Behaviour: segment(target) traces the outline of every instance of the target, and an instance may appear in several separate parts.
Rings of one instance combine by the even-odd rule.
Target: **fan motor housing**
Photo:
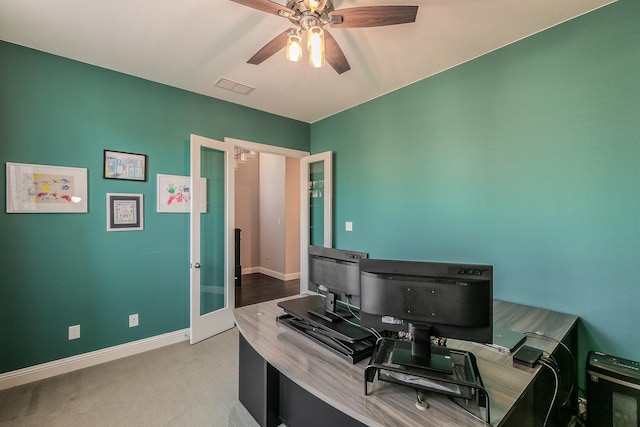
[[[323,26],[332,19],[327,15],[335,10],[331,0],[327,0],[322,10],[320,11],[313,12],[305,5],[304,1],[300,0],[291,0],[287,3],[287,7],[295,12],[294,16],[289,16],[288,19],[294,24],[298,25],[304,16],[313,16],[319,19]]]

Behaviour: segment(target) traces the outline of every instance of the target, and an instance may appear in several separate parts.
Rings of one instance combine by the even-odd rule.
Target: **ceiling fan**
[[[280,4],[267,0],[231,0],[237,3],[288,19],[297,26],[286,30],[267,43],[246,62],[257,65],[285,47],[287,58],[293,61],[299,61],[302,55],[301,39],[303,35],[307,35],[307,46],[310,57],[310,64],[315,67],[321,67],[326,60],[338,74],[342,74],[351,68],[339,45],[330,33],[322,28],[326,25],[335,28],[355,28],[384,26],[415,22],[418,6],[369,6],[349,8],[335,10],[331,0],[289,0],[286,7]]]

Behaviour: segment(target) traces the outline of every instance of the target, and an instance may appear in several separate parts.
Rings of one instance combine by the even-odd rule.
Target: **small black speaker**
[[[639,427],[640,413],[640,363],[598,352],[591,351],[588,355],[587,364],[587,426],[592,427]]]

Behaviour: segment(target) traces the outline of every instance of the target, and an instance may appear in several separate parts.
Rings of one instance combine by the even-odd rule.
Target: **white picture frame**
[[[87,168],[83,168],[17,163],[6,162],[6,213],[86,213],[88,209]]]
[[[191,208],[192,194],[190,180],[190,176],[184,176],[161,174],[157,174],[157,212],[162,213],[189,213]],[[200,213],[206,213],[206,178],[200,178],[203,198],[203,202],[200,209]]]

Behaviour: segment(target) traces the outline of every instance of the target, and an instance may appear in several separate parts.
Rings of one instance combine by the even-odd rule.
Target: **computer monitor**
[[[449,372],[451,364],[446,354],[431,355],[431,336],[451,338],[486,343],[492,343],[493,313],[493,267],[488,265],[460,264],[370,259],[362,259],[360,263],[360,317],[362,326],[382,331],[410,332],[411,342],[397,344],[392,355],[392,361],[400,364]]]
[[[360,303],[360,273],[359,264],[360,260],[368,258],[367,253],[315,246],[309,246],[308,252],[309,260],[309,289],[325,296],[325,310],[328,318],[333,319],[332,313],[337,313],[338,307],[336,302],[340,301],[358,307]]]

